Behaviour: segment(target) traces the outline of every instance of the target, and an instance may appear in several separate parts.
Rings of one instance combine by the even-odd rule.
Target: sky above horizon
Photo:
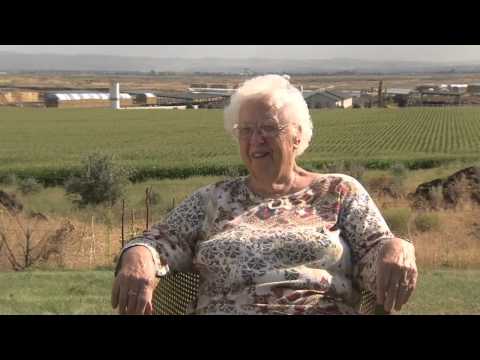
[[[480,62],[480,45],[0,45],[0,51],[7,51],[31,54],[64,54],[68,55],[85,54],[95,54],[121,56],[154,57],[164,58],[169,57],[196,58],[214,57],[225,58],[249,58],[256,57],[276,59],[318,59],[347,58],[369,60],[426,61],[438,62],[447,61],[476,61]]]

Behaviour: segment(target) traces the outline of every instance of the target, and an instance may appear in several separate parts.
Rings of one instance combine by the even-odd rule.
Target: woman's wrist
[[[160,259],[159,255],[153,247],[147,244],[142,244],[132,244],[128,247],[124,248],[117,263],[115,274],[116,275],[124,265],[126,256],[128,260],[145,259],[150,258],[153,262],[155,269],[155,276],[158,277],[165,275],[169,272],[168,265],[163,264],[162,260]]]

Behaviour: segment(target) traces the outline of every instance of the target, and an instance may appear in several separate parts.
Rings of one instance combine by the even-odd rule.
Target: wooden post
[[[106,258],[106,265],[109,265],[111,262],[111,227],[109,226],[107,230],[107,244],[105,256]]]
[[[131,233],[130,238],[135,236],[135,231],[134,226],[135,220],[134,209],[131,209]]]
[[[94,216],[92,216],[91,221],[91,226],[92,238],[90,252],[90,267],[94,264],[95,256],[95,240],[94,221]]]
[[[125,211],[125,201],[123,198],[122,203],[122,207],[121,230],[121,240],[122,250],[125,244],[124,241],[124,229]]]
[[[24,235],[25,235],[26,244],[25,245],[25,260],[24,258],[25,264],[25,269],[29,267],[30,265],[30,257],[31,247],[31,233],[29,225],[26,230]]]
[[[108,217],[109,219],[107,229],[107,237],[106,242],[107,240],[105,251],[105,265],[109,265],[111,261],[111,242],[112,222],[113,222],[112,215],[112,207],[110,207],[108,213]]]
[[[146,189],[146,196],[145,200],[146,206],[146,229],[148,232],[149,226],[149,206],[150,198],[149,196],[150,194],[148,186]]]
[[[379,108],[383,107],[383,94],[382,90],[383,80],[380,80],[379,84],[378,93],[378,106]]]

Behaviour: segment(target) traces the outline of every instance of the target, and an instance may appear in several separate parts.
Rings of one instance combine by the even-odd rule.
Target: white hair
[[[269,97],[269,103],[277,111],[287,108],[292,112],[294,118],[288,118],[287,121],[298,125],[301,130],[301,135],[300,142],[294,155],[299,156],[306,150],[311,140],[313,131],[313,126],[308,107],[301,92],[290,83],[288,75],[264,75],[245,81],[242,86],[237,89],[230,99],[230,104],[224,109],[224,126],[226,131],[238,141],[237,137],[234,130],[239,120],[239,113],[243,103],[247,100],[255,99],[265,97]]]

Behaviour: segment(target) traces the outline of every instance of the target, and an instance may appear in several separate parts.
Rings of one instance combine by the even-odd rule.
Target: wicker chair
[[[190,304],[196,302],[199,283],[199,275],[196,273],[177,272],[162,276],[154,292],[152,302],[154,315],[185,315]],[[361,314],[370,315],[389,315],[384,311],[383,306],[376,304],[376,296],[369,291],[363,290],[361,294],[361,298],[358,310]]]

